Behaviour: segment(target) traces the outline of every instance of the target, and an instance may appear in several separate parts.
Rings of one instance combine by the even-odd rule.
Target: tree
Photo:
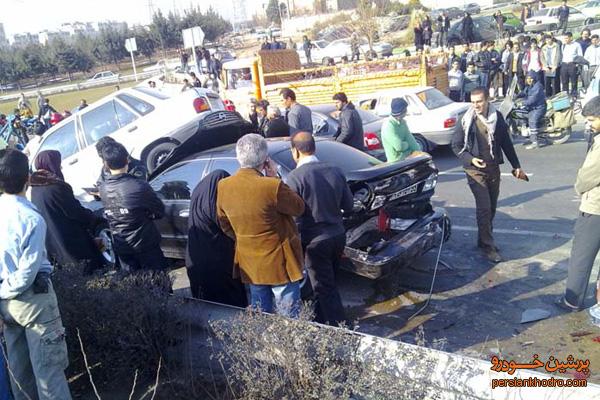
[[[93,59],[84,51],[61,41],[57,43],[53,43],[55,50],[55,60],[59,71],[67,74],[70,81],[72,80],[72,74],[76,72],[86,72],[90,71],[93,65]]]
[[[137,47],[139,52],[150,60],[155,51],[157,44],[156,40],[152,32],[144,28],[140,27],[135,29],[133,33],[136,39]]]
[[[267,6],[266,10],[266,14],[269,21],[277,25],[281,25],[281,18],[278,0],[269,0],[268,6]]]
[[[378,28],[378,23],[376,19],[378,10],[376,4],[369,0],[358,0],[358,8],[357,6],[358,19],[354,22],[354,26],[360,35],[364,36],[367,38],[369,46],[369,51],[373,51],[373,43],[377,34]]]
[[[129,35],[127,29],[121,29],[108,25],[101,29],[98,39],[97,37],[95,54],[101,61],[114,63],[117,68],[119,69],[118,62],[129,55],[124,45],[126,40]]]

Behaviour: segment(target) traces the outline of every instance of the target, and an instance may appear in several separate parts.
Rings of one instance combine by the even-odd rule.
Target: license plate
[[[401,191],[397,192],[393,194],[389,197],[389,201],[392,201],[400,198],[417,192],[418,183],[413,185]]]

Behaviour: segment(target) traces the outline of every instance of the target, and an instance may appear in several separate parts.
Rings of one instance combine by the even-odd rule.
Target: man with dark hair
[[[258,119],[258,115],[256,110],[257,102],[256,98],[251,98],[250,101],[248,119],[250,121],[252,132],[254,132],[258,133],[258,125],[259,127]]]
[[[113,237],[114,247],[123,269],[131,271],[143,269],[161,270],[167,265],[160,247],[161,236],[153,221],[162,218],[164,211],[164,205],[148,183],[127,173],[129,154],[123,145],[115,142],[106,144],[102,149],[102,158],[106,167],[110,171],[110,175],[100,187],[100,195]]]
[[[489,91],[490,81],[490,76],[492,68],[492,63],[491,54],[488,48],[491,42],[485,41],[481,43],[481,50],[477,54],[475,63],[477,67],[481,80],[481,86],[487,88]]]
[[[67,349],[65,339],[65,333],[50,276],[53,268],[46,258],[45,243],[47,225],[33,204],[26,199],[25,194],[29,173],[28,158],[22,153],[14,149],[0,150],[0,200],[0,207],[4,215],[0,219],[0,316],[4,323],[4,333],[11,376],[12,391],[16,399],[72,399],[63,370],[68,366]]]
[[[503,152],[513,167],[512,173],[517,178],[527,180],[527,176],[522,170],[508,132],[508,127],[501,113],[489,102],[487,88],[482,87],[474,89],[471,93],[471,106],[461,120],[453,137],[451,146],[454,152],[462,161],[470,188],[475,198],[478,229],[478,245],[489,260],[496,263],[502,261],[492,235],[493,224],[500,187],[500,166],[503,162]]]
[[[570,12],[569,8],[567,5],[567,0],[563,0],[563,4],[559,7],[558,12],[558,17],[559,23],[558,30],[562,32],[563,36],[565,33],[567,28],[568,20]]]
[[[312,119],[312,113],[309,108],[296,102],[296,93],[291,89],[285,88],[280,91],[282,98],[283,104],[286,109],[285,119],[291,129],[292,133],[299,131],[303,131],[311,133],[313,132]]]
[[[265,130],[268,123],[267,115],[269,104],[267,100],[264,99],[257,102],[256,106],[256,110],[258,117],[258,133],[265,137]]]
[[[541,62],[544,74],[546,96],[552,96],[556,94],[560,91],[560,67],[562,55],[562,50],[551,35],[546,35],[544,38],[544,44],[541,50]]]
[[[148,176],[148,172],[146,168],[142,162],[129,156],[128,161],[128,169],[127,173],[139,179],[146,180]],[[98,156],[102,159],[102,151],[103,147],[110,143],[117,143],[112,137],[108,136],[104,136],[98,140],[95,145],[97,152]],[[100,176],[97,181],[96,186],[98,187],[103,184],[110,175],[109,169],[103,164],[101,171]]]
[[[562,90],[568,92],[573,97],[577,97],[577,72],[578,74],[577,61],[578,57],[583,57],[583,53],[580,44],[572,40],[572,32],[567,32],[565,36],[565,41],[562,47],[562,58],[560,74]]]
[[[316,321],[336,326],[346,321],[345,311],[335,284],[335,273],[339,265],[345,247],[346,239],[341,210],[347,213],[352,211],[353,197],[342,171],[338,167],[318,160],[315,155],[316,145],[313,136],[306,132],[298,132],[292,136],[291,147],[292,155],[297,167],[288,176],[288,186],[300,195],[306,204],[304,213],[296,219],[305,255],[305,264],[316,298]]]
[[[580,37],[577,41],[577,43],[579,43],[581,47],[582,52],[584,55],[587,49],[591,44],[591,32],[589,28],[584,28],[581,33]]]
[[[333,96],[336,108],[339,112],[339,127],[334,137],[336,141],[346,144],[359,150],[364,151],[364,135],[362,119],[360,115],[352,103],[349,102],[345,93],[339,92]]]
[[[600,176],[598,172],[600,168],[600,117],[600,95],[590,100],[583,109],[582,113],[591,127],[593,138],[592,144],[581,167],[578,172],[575,184],[575,190],[581,197],[578,217],[575,225],[573,242],[568,269],[568,275],[565,294],[557,300],[557,305],[571,311],[578,311],[584,308],[584,302],[593,265],[600,248]],[[595,319],[600,319],[600,306],[597,304],[590,309],[590,313]],[[600,279],[596,286],[596,302],[600,304]]]

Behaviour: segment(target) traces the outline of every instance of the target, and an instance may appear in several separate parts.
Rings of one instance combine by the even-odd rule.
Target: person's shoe
[[[485,251],[485,254],[488,260],[494,263],[499,263],[503,261],[503,260],[500,254],[494,249],[490,249]]]
[[[564,295],[555,299],[554,304],[559,308],[565,311],[570,312],[576,312],[581,311],[581,308],[579,307],[574,306],[567,302],[564,296]]]
[[[530,150],[539,148],[539,146],[537,142],[532,142],[532,143],[526,146],[525,148],[526,150]]]
[[[480,250],[481,249],[487,250],[489,247],[482,244],[483,243],[478,243],[477,246]],[[500,250],[498,246],[496,245],[494,245],[494,248],[496,252],[499,252]]]

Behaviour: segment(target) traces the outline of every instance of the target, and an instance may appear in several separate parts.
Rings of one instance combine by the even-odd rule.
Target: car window
[[[569,8],[569,14],[572,15],[582,15],[582,13],[577,9],[570,7]]]
[[[204,176],[205,168],[208,162],[207,160],[192,160],[180,163],[168,169],[163,173],[151,181],[150,185],[160,198],[164,200],[189,200],[194,189]]]
[[[369,124],[379,119],[379,117],[373,113],[365,110],[357,109],[359,110],[357,110],[360,116],[363,123],[364,124]]]
[[[340,168],[345,173],[373,167],[382,163],[381,161],[365,153],[348,146],[340,144],[336,142],[327,140],[321,140],[316,143],[316,156],[320,161],[327,162]],[[282,165],[289,170],[293,170],[296,165],[292,157],[292,152],[288,149],[280,152],[273,155],[274,161]]]
[[[220,159],[214,159],[211,165],[210,170],[212,171],[219,170],[224,170],[231,175],[235,174],[239,169],[240,165],[236,158],[224,158]]]
[[[142,115],[146,115],[154,110],[154,106],[142,100],[128,94],[119,94],[117,97],[135,110]]]
[[[118,121],[119,123],[119,127],[123,127],[134,121],[138,118],[137,115],[136,115],[117,102],[114,102],[115,109],[117,116]]]
[[[416,93],[416,95],[425,105],[428,110],[433,110],[447,105],[453,103],[453,101],[447,97],[441,92],[437,89],[432,88],[421,92]]]
[[[120,128],[113,100],[111,100],[94,109],[89,111],[81,116],[84,134],[86,140],[89,145],[96,143],[101,138],[111,134]]]
[[[545,8],[533,12],[533,16],[535,17],[544,16],[548,15],[550,11],[552,11],[555,9],[551,9]]]
[[[56,150],[60,152],[63,160],[77,152],[79,150],[75,132],[75,125],[74,121],[71,121],[50,134],[45,139],[41,145],[39,151],[52,150]]]

